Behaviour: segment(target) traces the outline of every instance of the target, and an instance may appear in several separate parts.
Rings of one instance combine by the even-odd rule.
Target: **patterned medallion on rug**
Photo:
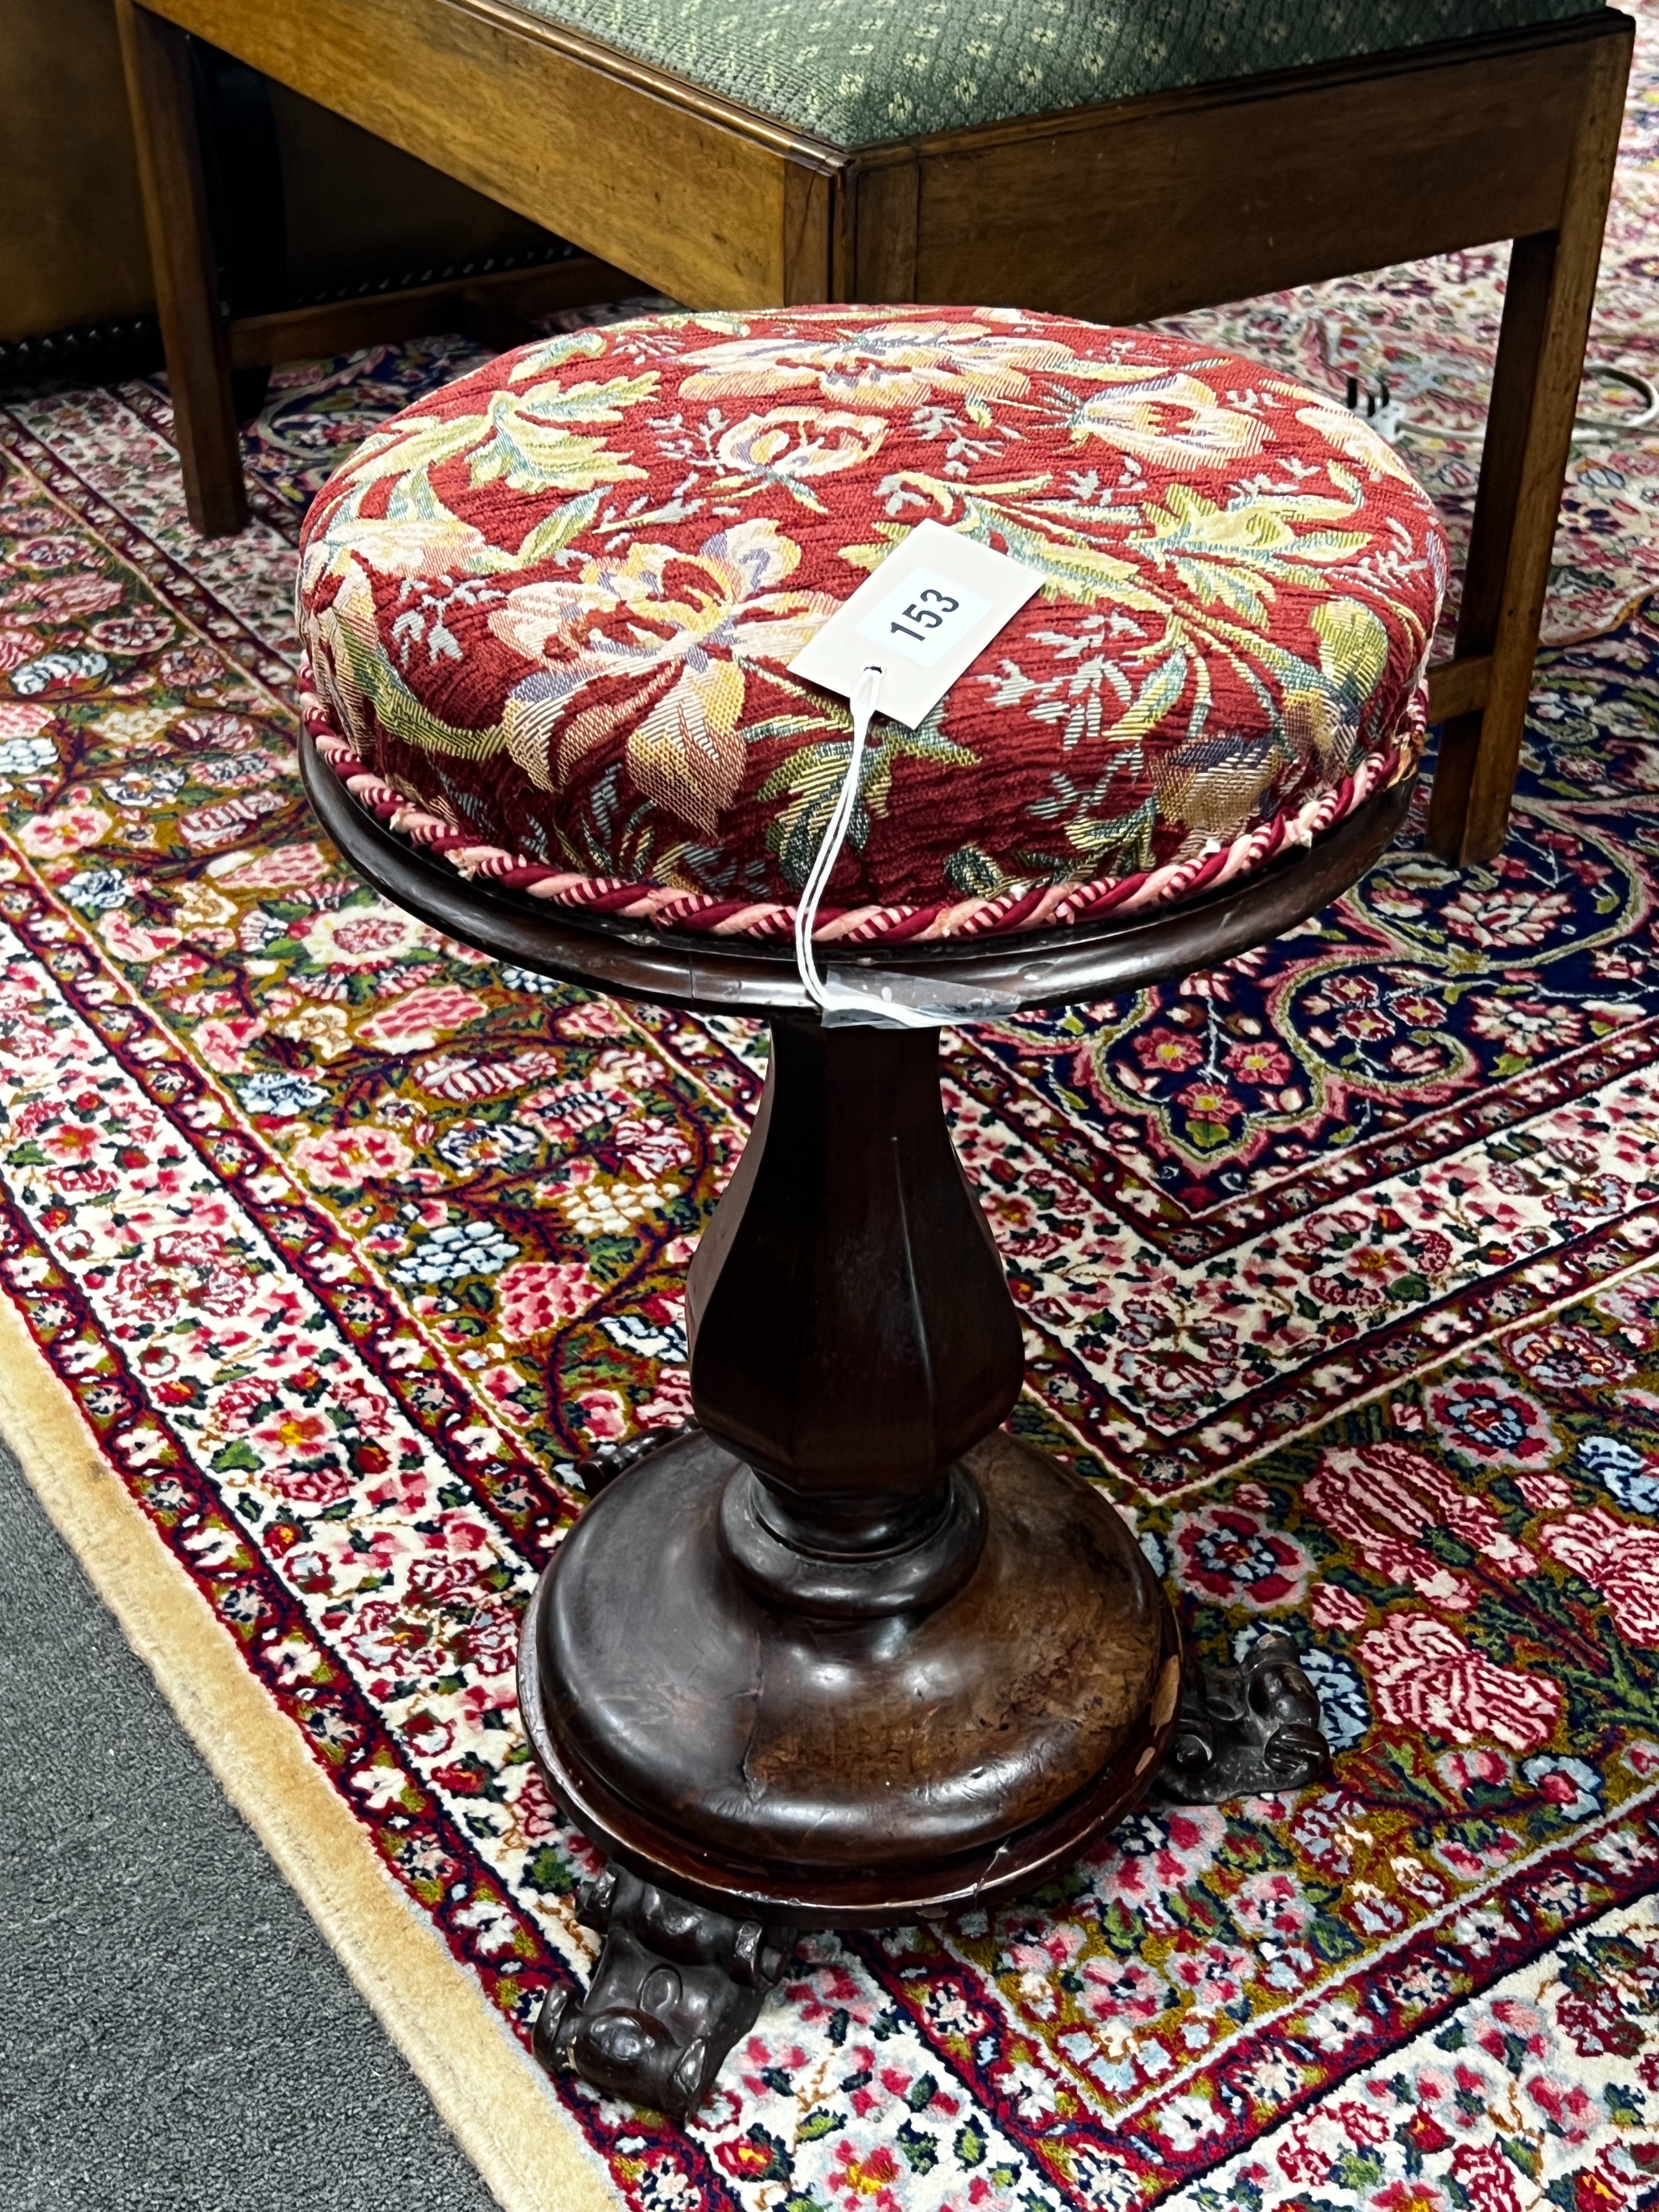
[[[1304,1640],[1339,1753],[1334,1785],[1283,1805],[1139,1813],[1052,1891],[1013,1910],[874,1936],[814,1938],[687,2130],[566,2083],[550,2087],[640,2212],[1120,2212],[1131,2206],[1525,2212],[1647,2204],[1659,2176],[1659,625],[1631,586],[1651,573],[1651,444],[1610,458],[1632,497],[1595,508],[1580,463],[1553,621],[1601,633],[1545,657],[1513,836],[1493,872],[1460,877],[1426,857],[1416,826],[1348,901],[1226,972],[1118,1005],[950,1035],[946,1086],[960,1146],[994,1223],[1027,1323],[1030,1385],[1017,1423],[1107,1485],[1217,1661],[1287,1621]],[[536,1572],[578,1508],[574,1457],[687,1408],[679,1282],[758,1095],[763,1047],[753,1028],[599,1000],[489,963],[393,910],[344,874],[309,818],[295,775],[292,545],[306,489],[374,421],[478,356],[435,341],[285,378],[256,436],[261,517],[243,539],[203,546],[183,525],[165,396],[147,385],[20,404],[0,418],[0,1278],[116,1470],[406,1891],[522,2035],[546,1986],[586,1971],[571,1892],[592,1861],[556,1818],[527,1757],[513,1701],[516,1626]],[[1634,134],[1607,295],[1650,355],[1659,316],[1638,288],[1655,156]],[[1418,304],[1473,356],[1459,270],[1436,264],[1399,289],[1326,288],[1405,330]],[[1230,343],[1273,335],[1240,310]]]

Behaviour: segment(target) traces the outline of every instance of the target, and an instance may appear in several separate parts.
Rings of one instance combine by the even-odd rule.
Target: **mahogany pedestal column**
[[[1000,1429],[1022,1385],[1021,1330],[985,1221],[957,1165],[940,1103],[936,1032],[838,1029],[777,1018],[765,1123],[710,1231],[690,1370],[697,1428],[636,1461],[587,1508],[542,1582],[523,1642],[520,1700],[538,1759],[580,1827],[614,1857],[688,1903],[757,1924],[781,1969],[793,1928],[908,1919],[1042,1878],[1139,1796],[1165,1747],[1179,1708],[1180,1662],[1169,1606],[1123,1521],[1088,1483]],[[638,2095],[641,2059],[656,2058],[650,2101],[696,2100],[723,2052],[713,2033],[684,2039],[662,2015],[657,2003],[592,2002],[545,2039],[591,2078]],[[657,1942],[649,1970],[685,1983],[673,1945]]]
[[[700,1247],[688,1284],[695,1426],[619,1455],[538,1588],[521,1641],[520,1703],[535,1753],[560,1802],[611,1863],[581,1909],[607,1939],[588,1996],[550,2005],[536,2033],[540,2055],[614,2093],[675,2112],[693,2109],[787,1962],[798,1929],[901,1922],[1026,1888],[1058,1871],[1161,1776],[1161,1787],[1189,1798],[1297,1785],[1324,1768],[1317,1705],[1285,1638],[1266,1638],[1243,1673],[1186,1680],[1170,1607],[1127,1527],[1097,1490],[1001,1428],[1022,1385],[1021,1329],[988,1227],[952,1151],[939,1093],[936,1031],[821,1026],[783,949],[683,937],[565,914],[457,877],[361,811],[307,743],[302,757],[314,806],[338,847],[387,896],[457,937],[513,962],[621,994],[770,1018],[772,1066],[757,1128]],[[1011,1007],[1099,997],[1212,965],[1301,920],[1353,880],[1390,839],[1410,795],[1400,786],[1368,802],[1307,852],[1191,905],[1034,937],[902,950],[878,965]]]

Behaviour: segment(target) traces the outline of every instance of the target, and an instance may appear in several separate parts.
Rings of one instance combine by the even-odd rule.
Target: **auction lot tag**
[[[911,729],[920,725],[959,677],[1043,583],[1044,573],[927,520],[914,528],[789,665],[792,674],[849,699],[863,669],[873,665],[882,669],[878,711]]]

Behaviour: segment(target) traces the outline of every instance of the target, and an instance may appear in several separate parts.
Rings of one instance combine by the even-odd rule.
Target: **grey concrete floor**
[[[9,2212],[488,2212],[494,2201],[301,1906],[216,1784],[4,1450],[0,1449],[0,2207]]]

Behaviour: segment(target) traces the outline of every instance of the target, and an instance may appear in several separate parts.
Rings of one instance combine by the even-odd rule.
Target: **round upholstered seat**
[[[1422,732],[1422,675],[1446,573],[1436,514],[1386,443],[1334,402],[1240,360],[1169,337],[1007,310],[836,308],[656,317],[583,331],[507,355],[389,421],[325,487],[307,520],[298,618],[309,662],[307,727],[361,803],[458,864],[552,901],[720,934],[786,935],[849,757],[847,704],[788,673],[796,653],[918,521],[933,519],[1042,570],[1045,584],[915,732],[878,717],[863,766],[860,805],[819,915],[818,936],[858,943],[1055,927],[1122,906],[1178,898],[1308,840],[1414,766]]]

